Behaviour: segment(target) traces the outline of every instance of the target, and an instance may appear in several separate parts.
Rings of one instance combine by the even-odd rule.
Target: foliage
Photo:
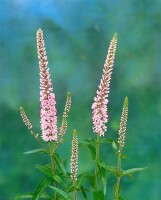
[[[126,97],[124,101],[119,131],[118,134],[118,140],[106,138],[104,134],[107,130],[106,123],[109,120],[107,110],[108,96],[110,88],[110,83],[113,66],[115,55],[117,40],[117,34],[115,34],[111,41],[108,52],[103,71],[103,73],[97,93],[97,97],[94,98],[94,102],[92,106],[93,112],[93,131],[97,134],[97,139],[89,138],[83,140],[78,143],[77,131],[74,128],[71,152],[71,172],[67,171],[63,158],[58,154],[58,149],[63,142],[63,137],[66,132],[67,128],[68,115],[70,110],[71,102],[71,94],[67,92],[67,98],[62,118],[62,123],[60,127],[57,127],[57,121],[55,104],[56,104],[48,67],[45,47],[42,30],[39,29],[37,33],[37,38],[38,54],[40,70],[40,86],[41,116],[40,114],[42,135],[36,134],[31,123],[22,106],[20,109],[21,116],[25,124],[40,146],[40,148],[29,150],[23,154],[36,154],[40,153],[50,158],[50,162],[43,165],[35,164],[35,167],[42,172],[44,176],[33,192],[15,196],[15,199],[22,199],[26,198],[34,200],[42,199],[51,200],[49,199],[61,200],[65,199],[68,200],[72,199],[77,200],[77,193],[81,193],[81,199],[88,199],[88,196],[92,196],[94,200],[103,200],[108,198],[107,187],[107,178],[110,174],[116,178],[116,183],[114,186],[114,200],[123,200],[121,193],[121,178],[124,176],[132,177],[134,173],[144,170],[144,168],[121,169],[121,160],[127,157],[121,152],[123,151],[125,136],[128,113],[128,98]],[[90,155],[90,160],[91,158],[96,169],[80,174],[78,173],[78,148],[88,148]],[[108,143],[113,150],[118,160],[118,165],[111,166],[107,165],[106,160],[104,162],[101,157],[100,146]]]

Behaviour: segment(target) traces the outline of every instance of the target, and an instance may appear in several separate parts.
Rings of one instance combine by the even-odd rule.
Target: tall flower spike
[[[23,107],[20,107],[20,112],[22,119],[24,123],[30,131],[31,128],[32,130],[32,125],[29,120],[25,112]]]
[[[119,136],[118,140],[119,146],[119,153],[122,153],[122,149],[124,146],[125,135],[127,122],[128,112],[128,97],[126,97],[124,101],[122,113],[120,125],[119,134],[118,132]]]
[[[77,179],[78,163],[78,142],[77,133],[75,129],[74,129],[73,133],[72,148],[71,163],[71,179],[75,182]]]
[[[105,125],[108,121],[108,117],[107,108],[108,99],[110,88],[110,83],[111,77],[114,61],[116,49],[117,39],[117,34],[115,34],[112,39],[109,47],[107,57],[104,65],[103,74],[100,83],[99,88],[97,91],[97,95],[94,99],[94,103],[92,104],[92,108],[93,118],[92,116],[93,122],[93,131],[101,136],[104,136],[105,131],[107,131],[107,126]]]
[[[47,59],[46,52],[46,50],[43,37],[43,33],[41,29],[40,28],[37,32],[37,48],[39,61],[40,75],[40,100],[41,104],[40,119],[42,133],[42,137],[44,141],[48,142],[49,141],[57,141],[57,115],[56,117],[57,111],[55,105],[56,105],[55,96],[54,92],[53,94],[53,89],[50,77]]]
[[[59,133],[59,136],[63,136],[65,133],[67,129],[67,122],[68,114],[70,110],[71,104],[71,95],[69,91],[67,94],[67,96],[66,103],[63,114],[62,122]]]

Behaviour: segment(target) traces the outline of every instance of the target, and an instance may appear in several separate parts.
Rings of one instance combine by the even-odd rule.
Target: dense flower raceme
[[[71,95],[69,91],[67,94],[67,96],[66,103],[63,114],[62,122],[59,133],[59,136],[63,136],[65,133],[67,129],[67,122],[68,114],[70,110],[71,104]]]
[[[28,129],[32,129],[32,125],[29,120],[27,116],[23,107],[20,107],[20,112],[22,119],[24,123],[27,127]]]
[[[57,115],[56,117],[57,111],[55,105],[56,105],[55,96],[54,92],[53,94],[53,89],[50,77],[47,59],[46,52],[46,50],[43,37],[43,33],[41,29],[40,28],[37,32],[37,46],[39,62],[40,74],[40,100],[41,104],[40,119],[42,133],[42,137],[44,141],[48,142],[49,141],[57,141]]]
[[[72,148],[71,163],[71,179],[74,181],[78,180],[77,179],[78,163],[78,140],[76,130],[74,130],[73,133]]]
[[[94,99],[94,103],[92,105],[93,115],[92,120],[93,118],[93,131],[100,135],[100,136],[104,136],[104,134],[107,129],[106,125],[105,125],[108,121],[108,117],[107,108],[108,98],[110,87],[110,83],[111,77],[114,61],[116,49],[117,39],[117,35],[116,33],[111,41],[108,51],[107,57],[104,65],[103,74],[100,83],[99,88],[97,91],[97,95]]]
[[[126,128],[128,113],[128,97],[126,97],[124,101],[122,113],[120,125],[119,134],[118,142],[120,147],[119,150],[120,154],[122,151],[123,146],[124,148],[124,144],[125,136]]]

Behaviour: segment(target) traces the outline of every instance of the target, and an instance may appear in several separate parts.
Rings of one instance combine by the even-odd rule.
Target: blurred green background
[[[13,200],[16,194],[33,191],[40,180],[42,173],[33,167],[35,163],[39,164],[47,162],[48,158],[41,155],[22,155],[24,151],[39,147],[34,139],[28,132],[19,115],[19,107],[23,105],[36,131],[40,133],[39,124],[39,73],[36,44],[36,32],[38,28],[43,28],[51,76],[56,96],[58,113],[60,122],[64,106],[67,91],[72,92],[72,106],[67,134],[65,136],[65,143],[60,147],[59,151],[63,158],[70,158],[71,146],[71,133],[74,127],[78,130],[80,140],[90,137],[96,138],[92,131],[91,106],[100,80],[107,51],[110,41],[114,33],[118,32],[118,43],[115,63],[112,77],[110,94],[108,107],[110,120],[108,124],[108,132],[105,137],[117,139],[123,100],[125,96],[129,96],[129,115],[126,138],[126,145],[123,151],[127,154],[128,159],[123,160],[123,168],[141,167],[148,166],[146,170],[135,175],[134,179],[123,177],[122,182],[122,196],[131,200],[160,200],[161,192],[161,89],[161,17],[161,0],[152,1],[128,0],[44,0],[27,1],[21,0],[1,0],[0,9],[0,78],[1,82],[0,89],[0,200]],[[92,167],[94,163],[90,159],[86,149],[81,148],[79,152],[79,173],[83,172]],[[110,145],[104,145],[101,149],[101,156],[109,165],[116,165],[117,161]],[[109,176],[107,192],[110,200],[112,200],[112,189],[116,179]],[[67,165],[68,171],[70,166],[68,160]]]

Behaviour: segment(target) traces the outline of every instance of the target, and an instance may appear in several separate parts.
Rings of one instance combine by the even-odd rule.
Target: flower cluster
[[[73,133],[72,148],[71,163],[71,179],[74,181],[78,180],[77,179],[78,163],[78,140],[76,131],[75,129]]]
[[[33,129],[32,128],[32,125],[29,120],[27,116],[23,107],[20,107],[20,113],[23,121],[29,130]]]
[[[124,101],[122,113],[120,125],[119,134],[118,142],[120,147],[119,149],[119,153],[123,152],[122,151],[122,149],[124,146],[125,135],[127,122],[128,112],[128,97],[126,97]]]
[[[103,74],[100,83],[99,88],[97,91],[97,95],[94,99],[94,103],[92,105],[93,115],[92,120],[93,118],[93,131],[100,135],[100,136],[104,136],[104,134],[107,129],[106,125],[105,125],[108,121],[108,117],[107,108],[108,98],[110,87],[110,83],[111,77],[114,61],[116,48],[117,40],[117,36],[116,33],[111,41],[108,51],[107,57],[104,65]]]
[[[67,94],[67,96],[66,103],[63,114],[62,122],[59,133],[59,136],[63,136],[65,133],[67,129],[67,122],[68,114],[70,110],[71,104],[71,95],[69,91]]]
[[[40,75],[40,100],[41,104],[40,119],[42,133],[42,137],[45,142],[52,141],[52,140],[57,141],[57,115],[56,117],[57,111],[55,105],[56,105],[55,96],[54,92],[53,94],[53,89],[50,77],[47,59],[45,46],[43,37],[43,33],[41,29],[40,28],[37,32],[37,48],[39,61]]]

